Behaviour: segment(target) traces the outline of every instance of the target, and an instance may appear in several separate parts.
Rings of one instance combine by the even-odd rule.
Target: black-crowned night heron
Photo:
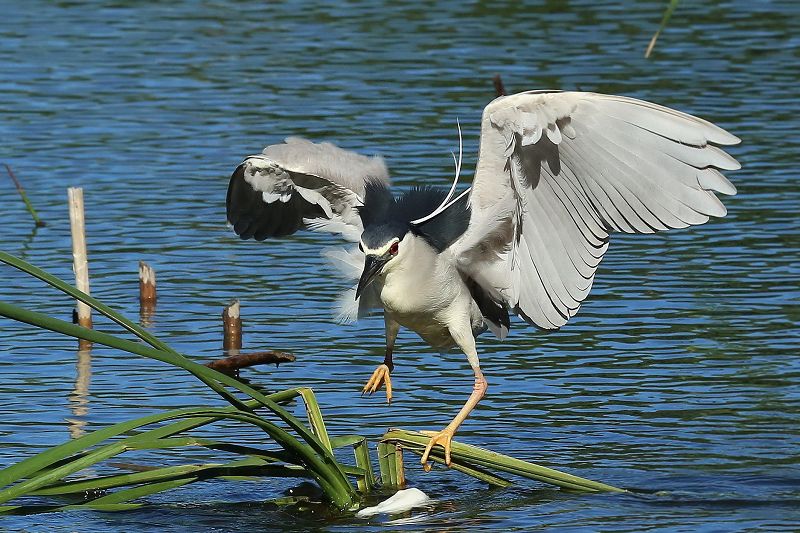
[[[411,188],[395,198],[390,191],[387,169],[380,157],[369,158],[323,143],[291,138],[243,161],[232,174],[227,196],[227,218],[241,239],[287,236],[302,228],[335,232],[359,244],[357,249],[329,253],[357,283],[342,299],[341,316],[346,319],[365,315],[372,309],[383,309],[386,332],[386,357],[363,389],[371,393],[386,385],[387,400],[391,400],[392,351],[400,326],[406,326],[439,351],[456,346],[465,353],[476,378],[470,398],[446,428],[433,435],[421,459],[425,467],[432,446],[442,445],[448,465],[452,436],[486,392],[487,382],[480,368],[474,337],[488,328],[502,340],[509,330],[509,311],[529,323],[548,330],[561,327],[576,313],[589,292],[597,268],[608,246],[610,232],[647,233],[705,223],[710,216],[723,217],[727,211],[712,191],[733,195],[736,188],[718,171],[740,169],[738,162],[716,146],[738,144],[739,139],[707,121],[664,107],[631,98],[579,92],[533,91],[495,99],[483,110],[479,155],[471,188],[456,196],[456,181],[449,191],[426,187]],[[456,166],[457,181],[461,157]]]

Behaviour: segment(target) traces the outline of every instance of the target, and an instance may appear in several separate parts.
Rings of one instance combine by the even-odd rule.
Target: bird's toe
[[[392,388],[389,368],[384,363],[376,368],[372,375],[362,390],[362,396],[365,394],[372,394],[378,390],[384,384],[386,388],[387,403],[391,403],[392,395]]]
[[[430,472],[433,463],[428,461],[431,452],[434,446],[438,444],[444,449],[445,464],[449,467],[451,464],[451,444],[454,433],[453,429],[447,428],[438,432],[426,431],[422,431],[422,433],[431,437],[421,458],[421,462],[425,471]]]

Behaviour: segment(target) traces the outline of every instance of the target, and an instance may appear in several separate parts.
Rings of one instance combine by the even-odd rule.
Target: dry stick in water
[[[239,369],[262,364],[279,364],[285,362],[292,362],[296,359],[294,355],[289,353],[276,351],[266,351],[245,354],[233,355],[220,360],[214,361],[206,364],[208,367],[226,374],[236,376],[238,373]]]
[[[8,164],[4,164],[8,174],[14,183],[16,188],[33,219],[36,227],[42,227],[46,226],[46,223],[40,219],[28,198],[26,192]]]
[[[229,357],[209,363],[206,366],[227,374],[237,376],[239,369],[262,364],[289,362],[295,361],[295,356],[289,353],[273,351],[258,352],[246,354],[239,354],[242,344],[242,322],[240,314],[240,304],[238,300],[233,300],[229,305],[225,307],[222,314],[223,324],[223,348]]]
[[[68,191],[68,197],[73,255],[73,268],[76,280],[76,288],[85,293],[90,295],[87,251],[86,247],[85,226],[83,192],[82,188],[70,187]],[[85,302],[77,301],[77,321],[80,326],[92,328],[91,309]]]

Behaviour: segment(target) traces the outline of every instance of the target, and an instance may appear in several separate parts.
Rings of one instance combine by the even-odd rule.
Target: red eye
[[[393,255],[397,255],[397,254],[399,250],[399,246],[398,242],[394,242],[391,246],[389,250],[390,254]]]

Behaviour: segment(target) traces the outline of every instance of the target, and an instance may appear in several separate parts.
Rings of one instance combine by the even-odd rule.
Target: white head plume
[[[454,180],[448,193],[440,205],[429,214],[424,217],[411,221],[411,224],[420,224],[426,222],[448,208],[451,202],[460,199],[466,192],[461,194],[454,200],[452,199],[457,185],[461,169],[463,152],[463,145],[462,134],[459,122],[457,118],[457,125],[459,141],[459,154],[457,160],[454,153],[451,152],[455,165],[455,173]]]

